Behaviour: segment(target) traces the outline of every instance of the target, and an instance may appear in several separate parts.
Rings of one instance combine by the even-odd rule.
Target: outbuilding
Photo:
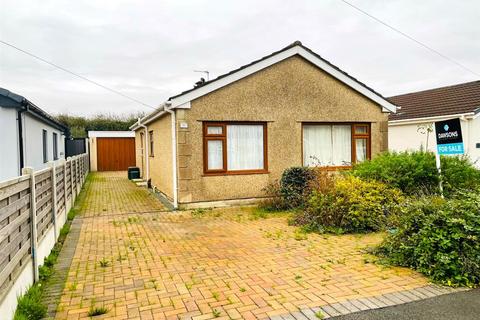
[[[175,207],[205,207],[253,202],[265,196],[264,187],[279,178],[285,169],[292,166],[323,166],[333,169],[350,167],[354,163],[364,161],[387,149],[388,114],[396,112],[396,106],[368,86],[349,75],[297,41],[276,52],[209,81],[201,81],[191,89],[171,97],[154,112],[144,117],[130,128],[135,131],[136,163],[141,169],[142,176]]]
[[[126,170],[131,166],[135,166],[135,134],[130,131],[89,131],[88,135],[91,171],[122,171]]]

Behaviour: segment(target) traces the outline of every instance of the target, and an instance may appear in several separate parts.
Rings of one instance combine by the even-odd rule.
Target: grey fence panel
[[[57,215],[64,211],[66,202],[65,203],[65,198],[64,177],[64,171],[65,165],[61,165],[56,168],[56,181],[57,203]]]
[[[65,166],[66,174],[65,178],[66,182],[66,201],[71,203],[72,187],[72,183],[71,166],[71,162],[67,162]]]
[[[31,247],[30,236],[30,183],[29,176],[23,176],[16,179],[0,184],[0,298],[3,292],[7,290],[16,277],[24,262],[24,258],[29,256]]]
[[[36,207],[37,235],[37,241],[40,242],[46,234],[47,230],[49,229],[53,222],[53,218],[51,214],[53,206],[53,197],[52,178],[52,169],[48,168],[41,171],[35,174]]]
[[[88,172],[88,154],[83,154],[68,159],[63,162],[52,164],[52,167],[34,173],[31,169],[25,170],[27,174],[5,182],[0,182],[0,304],[27,264],[33,262],[33,272],[38,278],[38,267],[42,262],[32,258],[32,252],[37,250],[35,246],[40,245],[45,237],[50,232],[56,232],[56,228],[52,228],[57,215],[64,214],[73,202],[85,179]],[[32,239],[32,234],[37,235],[36,239]],[[32,227],[32,221],[37,222]]]

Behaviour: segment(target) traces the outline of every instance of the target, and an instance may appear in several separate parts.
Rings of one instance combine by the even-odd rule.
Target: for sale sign
[[[464,154],[464,148],[461,129],[460,119],[456,118],[457,119],[452,119],[443,121],[435,122],[435,126],[437,147],[438,154],[443,155],[447,155]]]

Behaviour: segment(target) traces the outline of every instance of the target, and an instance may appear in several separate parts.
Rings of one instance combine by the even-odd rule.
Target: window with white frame
[[[247,173],[259,173],[267,171],[266,123],[247,123],[225,122],[218,122],[214,123],[206,122],[204,125],[204,172],[207,174],[224,174]]]
[[[325,124],[305,123],[303,126],[303,164],[307,166],[347,167],[370,158],[370,124],[358,124],[354,123],[344,124]]]

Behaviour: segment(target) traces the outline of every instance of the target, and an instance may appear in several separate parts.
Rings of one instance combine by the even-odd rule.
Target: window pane
[[[328,166],[332,165],[332,126],[328,125],[304,125],[303,139],[304,159],[304,165],[309,166]]]
[[[55,133],[52,134],[53,140],[53,159],[56,160],[58,159],[58,149],[57,134]]]
[[[264,169],[264,150],[263,125],[227,125],[227,170],[253,170]]]
[[[351,125],[306,125],[304,128],[303,136],[304,164],[307,166],[345,166],[351,164]]]
[[[355,139],[356,157],[356,162],[362,162],[366,160],[367,158],[367,139]]]
[[[367,126],[355,126],[355,134],[366,134],[368,133],[368,129]]]
[[[223,169],[223,144],[221,140],[208,140],[207,151],[208,149],[208,169],[210,170],[214,170]]]
[[[332,149],[332,166],[346,166],[351,165],[352,158],[351,155],[351,125],[332,125],[332,138],[333,142]]]
[[[42,130],[42,136],[43,154],[43,159],[44,163],[48,161],[47,148],[47,132],[46,130]]]
[[[149,152],[149,156],[154,156],[154,140],[153,131],[150,131],[149,134],[149,148],[150,148]]]
[[[207,134],[215,134],[217,135],[222,134],[222,127],[220,126],[208,126],[207,129]]]

